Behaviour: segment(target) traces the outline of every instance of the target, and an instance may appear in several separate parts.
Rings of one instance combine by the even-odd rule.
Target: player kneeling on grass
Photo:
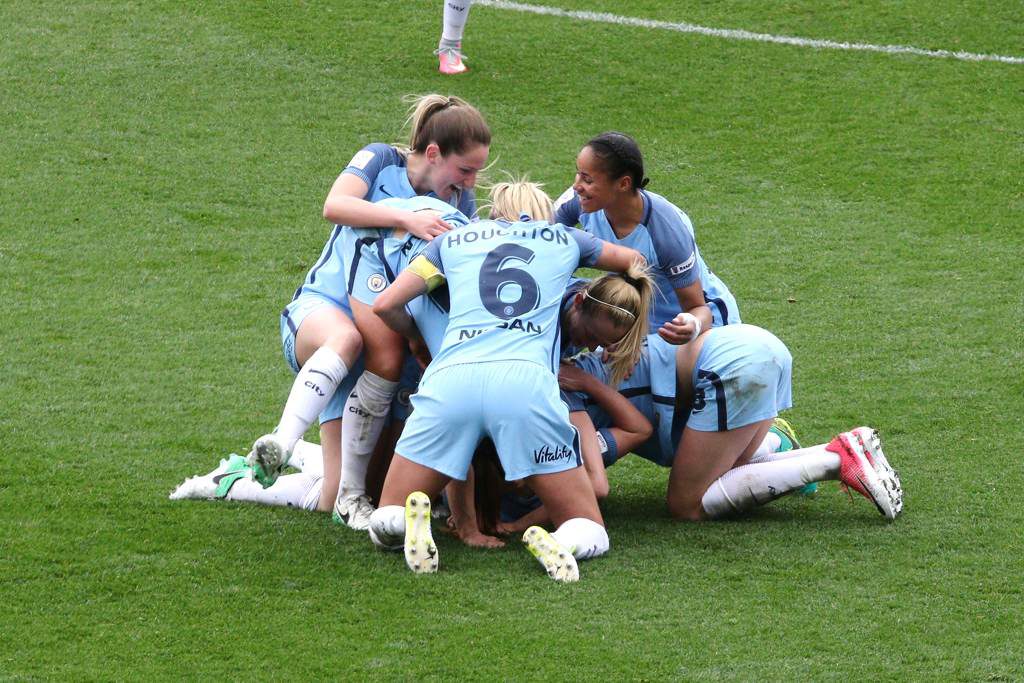
[[[572,419],[580,430],[582,441],[599,445],[600,457],[587,457],[586,464],[597,489],[608,490],[603,470],[631,450],[658,465],[671,468],[667,495],[669,511],[678,520],[713,520],[746,511],[817,482],[837,479],[873,502],[885,519],[894,519],[903,510],[901,481],[883,454],[877,432],[865,426],[840,434],[826,444],[801,449],[787,422],[776,419],[778,412],[791,406],[791,356],[783,343],[768,331],[742,324],[711,329],[684,346],[672,346],[656,335],[649,335],[641,360],[630,377],[610,394],[603,386],[609,373],[597,352],[576,358],[576,367],[562,370],[561,385],[569,393]],[[659,428],[648,440],[638,444],[635,438],[644,419]],[[543,511],[534,511],[520,525],[543,519]],[[783,443],[793,448],[780,453]]]
[[[628,272],[638,311],[622,329],[622,347],[640,349],[653,287],[635,251],[600,241],[587,233],[542,221],[514,221],[520,215],[497,212],[498,220],[483,221],[439,237],[375,300],[374,311],[393,329],[412,339],[417,333],[405,305],[446,281],[450,287],[450,318],[441,347],[428,368],[413,401],[413,413],[399,442],[382,491],[380,508],[371,516],[370,537],[377,546],[404,550],[408,566],[417,574],[437,571],[438,559],[430,528],[429,501],[452,479],[465,480],[476,445],[485,437],[492,439],[508,479],[526,479],[544,502],[558,528],[554,535],[534,526],[523,536],[529,548],[556,581],[578,581],[577,559],[598,556],[608,551],[609,542],[593,490],[580,464],[575,433],[559,395],[556,378],[559,314],[565,288],[574,270],[581,265]]]

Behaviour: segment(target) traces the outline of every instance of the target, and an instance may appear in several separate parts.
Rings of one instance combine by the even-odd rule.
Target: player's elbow
[[[386,322],[393,310],[393,308],[390,302],[390,297],[385,293],[383,293],[377,297],[372,306],[372,312]]]

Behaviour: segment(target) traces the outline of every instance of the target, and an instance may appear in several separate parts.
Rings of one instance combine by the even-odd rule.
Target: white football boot
[[[549,577],[559,582],[574,582],[579,580],[579,572],[576,560],[572,552],[557,541],[549,532],[538,526],[530,526],[523,536],[523,542],[527,544],[528,549],[543,566]]]
[[[266,489],[274,484],[288,462],[291,454],[291,448],[286,446],[275,434],[268,434],[257,439],[248,457],[248,463],[253,469],[254,478]]]
[[[218,467],[209,474],[188,478],[169,495],[170,500],[193,499],[224,499],[235,482],[242,478],[252,478],[252,469],[247,463],[245,457],[232,453],[227,459],[222,459]]]
[[[364,494],[353,494],[342,490],[335,501],[332,517],[334,522],[345,525],[354,530],[363,531],[368,529],[370,524],[370,518],[375,509],[368,496]]]
[[[407,565],[414,573],[421,574],[438,572],[439,558],[436,546],[433,540],[431,530],[431,506],[429,498],[423,492],[412,492],[407,498],[405,509],[405,518],[406,522],[404,552]]]
[[[876,431],[868,427],[860,427],[851,431],[840,434],[827,445],[827,450],[837,453],[841,457],[840,480],[849,488],[853,489],[873,502],[881,514],[888,520],[893,520],[901,513],[903,506],[903,493],[899,476],[889,464],[881,449],[879,437]]]

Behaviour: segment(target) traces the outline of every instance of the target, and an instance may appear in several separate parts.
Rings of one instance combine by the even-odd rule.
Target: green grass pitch
[[[0,334],[4,359],[0,393],[0,680],[240,679],[1022,680],[1024,349],[1024,66],[789,47],[474,7],[464,43],[472,73],[458,79],[439,76],[433,56],[442,10],[438,0],[215,2],[10,0],[0,4]],[[630,131],[643,145],[653,189],[673,200],[692,216],[703,255],[738,297],[744,320],[774,330],[795,355],[792,420],[808,443],[863,423],[877,427],[907,490],[905,515],[890,526],[866,503],[825,484],[814,498],[783,500],[738,522],[672,524],[663,507],[666,472],[636,461],[614,467],[606,512],[613,552],[583,566],[579,585],[555,585],[517,542],[500,551],[471,551],[441,536],[442,573],[422,578],[324,516],[235,504],[171,503],[165,496],[184,476],[207,471],[275,423],[292,377],[281,360],[277,317],[330,233],[319,212],[330,183],[355,151],[369,141],[398,139],[405,93],[457,93],[479,106],[493,125],[495,168],[528,173],[557,195],[572,180],[574,154],[589,136],[610,128]],[[944,0],[744,2],[535,0],[553,6],[804,37],[1020,56],[1024,51],[1022,5]]]

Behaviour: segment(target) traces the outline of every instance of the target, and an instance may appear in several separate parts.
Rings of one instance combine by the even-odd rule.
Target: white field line
[[[889,54],[906,54],[925,57],[954,59],[966,61],[991,61],[1012,64],[1024,64],[1024,57],[941,50],[929,50],[910,46],[892,45],[880,45],[865,43],[851,43],[758,33],[743,30],[711,28],[693,24],[661,21],[622,16],[608,13],[569,10],[502,0],[475,0],[473,4],[500,9],[569,18],[578,20],[698,34],[734,40],[743,40],[824,49],[875,52]]]

